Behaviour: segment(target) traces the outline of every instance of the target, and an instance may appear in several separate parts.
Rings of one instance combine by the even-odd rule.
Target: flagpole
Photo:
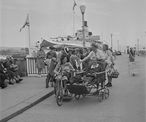
[[[73,36],[75,36],[75,13],[73,9]]]
[[[29,56],[30,54],[30,44],[31,46],[30,39],[30,24],[28,27],[28,35],[29,47]]]
[[[30,54],[31,43],[30,32],[30,24],[29,17],[29,13],[28,15],[28,21],[29,23],[27,27],[28,27],[28,42],[29,46],[28,44],[29,52],[29,56]]]

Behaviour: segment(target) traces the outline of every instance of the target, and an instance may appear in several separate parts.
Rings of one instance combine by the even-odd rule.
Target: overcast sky
[[[29,13],[30,17],[31,37],[31,45],[34,45],[34,43],[42,38],[48,39],[51,37],[71,35],[73,32],[73,0],[1,0],[1,17],[0,21],[1,33],[0,46],[23,47],[28,46],[28,37],[27,28],[23,28],[22,32],[18,32],[25,22],[27,13]],[[76,0],[78,6],[75,7],[75,30],[80,29],[82,24],[81,21],[81,14],[79,6],[82,4],[86,4],[85,20],[89,21],[88,22],[89,31],[92,31],[94,35],[102,35],[102,38],[108,42],[110,41],[110,34],[113,33],[113,37],[114,45],[117,45],[117,40],[119,40],[121,46],[124,45],[134,45],[137,39],[140,39],[140,44],[144,45],[146,41],[146,0]]]

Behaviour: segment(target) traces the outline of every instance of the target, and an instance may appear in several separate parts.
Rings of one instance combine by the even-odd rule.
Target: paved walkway
[[[5,89],[0,89],[0,120],[6,117],[23,108],[24,108],[29,105],[33,103],[53,90],[53,88],[45,88],[45,77],[40,78],[34,77],[24,77],[22,82],[18,84],[10,85]]]

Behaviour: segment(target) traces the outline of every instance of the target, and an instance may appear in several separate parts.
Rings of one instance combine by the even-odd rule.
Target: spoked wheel
[[[79,100],[80,96],[81,95],[76,95],[74,96],[76,100]]]
[[[101,103],[104,98],[104,91],[102,90],[99,91],[98,99],[99,103],[100,101]]]
[[[63,97],[61,95],[57,95],[56,100],[58,106],[61,106],[62,105]]]
[[[63,101],[63,98],[62,89],[61,89],[57,91],[56,94],[56,101],[58,106],[61,106]]]
[[[55,85],[57,85],[56,88],[56,101],[58,106],[61,106],[63,101],[63,89],[61,85],[61,82],[59,82]]]
[[[104,91],[104,99],[107,99],[109,96],[109,89],[105,88]]]

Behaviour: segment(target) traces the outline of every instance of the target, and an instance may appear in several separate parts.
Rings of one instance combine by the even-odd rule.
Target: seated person
[[[5,81],[7,78],[6,68],[4,68],[2,59],[0,62],[0,87],[3,88],[7,87],[7,85]]]
[[[17,83],[21,82],[23,80],[20,76],[18,71],[19,69],[18,65],[16,64],[16,60],[12,59],[10,61],[11,65],[10,63],[10,69],[14,74],[14,79],[16,82]]]
[[[18,68],[17,64],[16,66],[12,57],[7,57],[6,61],[4,62],[4,66],[7,70],[8,75],[9,79],[9,84],[14,84],[14,79],[16,82],[17,83],[18,83],[24,79],[21,79],[18,72]]]
[[[99,63],[103,62],[104,65],[104,62],[106,59],[107,58],[101,50],[100,50],[98,45],[93,43],[91,45],[91,52],[83,59],[80,61],[84,63],[84,62],[88,61],[87,66],[88,64],[88,68],[95,67],[99,66],[96,64]]]
[[[80,58],[75,54],[77,54],[76,51],[73,51],[71,56],[70,57],[70,62],[76,71],[77,70],[81,70],[82,68],[82,66],[80,65],[82,65],[80,61]]]
[[[61,79],[64,81],[64,87],[66,87],[66,82],[70,82],[71,76],[73,76],[73,73],[70,71],[75,71],[75,70],[69,61],[68,63],[67,60],[67,56],[66,55],[62,55],[60,60],[55,68],[54,72],[56,75],[56,79],[57,81]]]

